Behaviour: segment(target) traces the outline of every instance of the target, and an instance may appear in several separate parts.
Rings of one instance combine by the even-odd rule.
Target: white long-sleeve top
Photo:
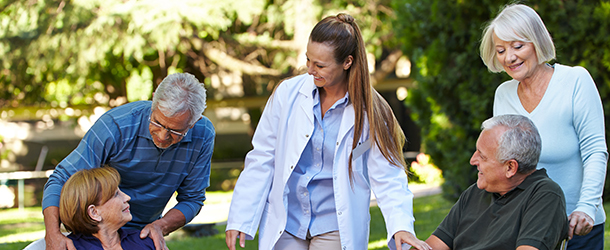
[[[505,114],[518,114],[523,115],[531,119],[537,127],[542,139],[542,151],[537,169],[545,168],[550,178],[559,184],[565,195],[568,215],[575,211],[582,211],[595,220],[595,225],[605,222],[605,214],[602,202],[602,196],[605,178],[608,153],[605,138],[604,113],[600,97],[595,84],[587,70],[581,67],[572,67],[555,64],[553,74],[545,93],[537,107],[530,113],[525,110],[521,103],[517,93],[519,82],[515,80],[506,81],[497,88],[493,108],[494,116]]]

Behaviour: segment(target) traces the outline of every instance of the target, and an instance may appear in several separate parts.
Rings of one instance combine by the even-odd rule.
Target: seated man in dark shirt
[[[509,249],[513,250],[538,249],[544,250],[555,249],[568,235],[568,224],[564,194],[559,186],[547,176],[545,169],[536,170],[541,150],[541,140],[537,129],[531,120],[521,115],[501,115],[489,119],[482,123],[482,131],[477,141],[476,149],[469,163],[478,169],[478,180],[464,192],[440,225],[426,241],[434,250],[447,249]]]

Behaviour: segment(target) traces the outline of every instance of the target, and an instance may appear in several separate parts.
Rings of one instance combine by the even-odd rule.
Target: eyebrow
[[[152,118],[152,117],[151,115],[151,120],[152,120],[157,123],[163,126],[164,128],[172,130],[177,131],[177,132],[186,130],[189,127],[182,129],[177,129],[171,128],[163,124],[162,124],[157,120],[155,119],[157,118]]]

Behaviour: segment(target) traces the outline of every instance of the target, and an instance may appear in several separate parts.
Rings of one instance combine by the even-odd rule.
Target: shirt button
[[[339,210],[338,215],[342,215],[342,212],[340,211]]]
[[[309,194],[306,192],[302,194],[304,195],[302,196],[307,196]]]
[[[307,135],[306,133],[305,137],[309,137],[308,133]]]
[[[339,142],[337,142],[336,145],[339,145]]]
[[[283,232],[283,230],[280,230],[279,232],[280,236]]]
[[[294,167],[295,166],[291,166],[290,169],[293,169]]]

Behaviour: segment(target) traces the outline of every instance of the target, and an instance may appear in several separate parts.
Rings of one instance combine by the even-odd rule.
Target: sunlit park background
[[[390,103],[409,141],[404,150],[410,165],[410,186],[415,190],[442,190],[442,194],[415,198],[416,230],[420,239],[426,239],[442,219],[462,191],[476,180],[476,170],[467,163],[473,151],[481,122],[491,116],[494,89],[509,76],[489,73],[479,58],[478,49],[482,28],[509,0],[457,1],[435,0],[223,0],[147,0],[34,0],[0,1],[0,249],[19,249],[44,235],[40,205],[43,185],[56,164],[72,150],[89,127],[104,111],[128,102],[150,99],[153,91],[164,77],[175,72],[189,72],[205,83],[208,93],[208,108],[204,114],[214,122],[217,134],[212,166],[212,176],[206,205],[190,230],[202,224],[216,223],[212,229],[221,232],[213,236],[202,236],[202,231],[179,230],[167,237],[170,249],[223,249],[225,216],[233,185],[243,166],[243,158],[251,147],[250,140],[265,103],[274,88],[282,79],[305,72],[305,47],[310,30],[323,17],[345,11],[356,18],[366,41],[371,76],[376,88]],[[579,65],[587,68],[595,80],[604,104],[607,124],[610,111],[610,0],[561,0],[523,1],[538,11],[554,39],[557,50],[556,62],[567,65]],[[369,249],[383,249],[386,235],[382,217],[373,201]],[[606,229],[606,247],[610,247],[610,230]],[[256,249],[256,243],[248,242],[248,249]]]

